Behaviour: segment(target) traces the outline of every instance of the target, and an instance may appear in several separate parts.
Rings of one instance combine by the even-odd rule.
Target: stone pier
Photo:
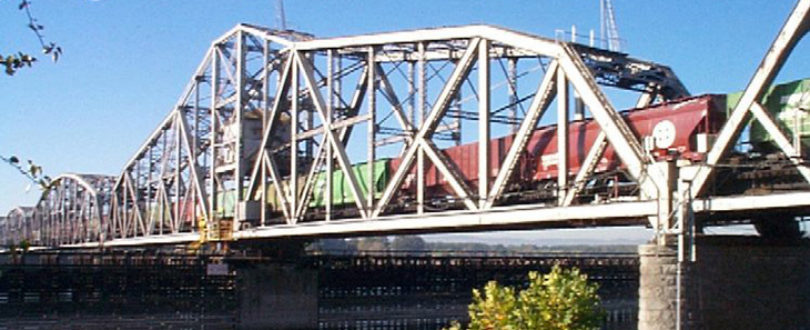
[[[681,329],[810,329],[810,244],[806,240],[789,243],[763,240],[757,237],[729,236],[698,236],[696,248],[697,261],[693,263],[687,262],[681,265]],[[639,246],[640,266],[639,310],[638,330],[677,329],[677,295],[678,260],[676,247],[651,244]]]

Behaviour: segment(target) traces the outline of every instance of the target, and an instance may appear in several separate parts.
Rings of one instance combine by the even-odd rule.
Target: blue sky
[[[275,0],[249,1],[193,1],[33,0],[32,10],[45,27],[46,38],[61,45],[65,54],[57,64],[42,59],[34,68],[24,70],[12,77],[0,76],[0,154],[35,160],[52,176],[64,172],[79,172],[117,175],[125,163],[174,104],[211,41],[239,22],[274,25]],[[617,23],[627,51],[633,56],[670,65],[694,94],[710,92],[723,93],[743,89],[754,70],[793,6],[795,1],[641,1],[615,0]],[[285,3],[288,27],[326,37],[440,26],[484,23],[551,37],[556,29],[569,29],[574,24],[581,33],[599,26],[599,1],[289,1]],[[34,35],[27,30],[25,16],[16,9],[17,0],[0,0],[0,54],[18,50],[39,52]],[[33,205],[38,197],[37,191],[25,192],[27,183],[12,167],[0,166],[0,215],[17,205]],[[807,77],[810,70],[797,59],[807,58],[810,46],[801,43],[779,79],[783,81]]]

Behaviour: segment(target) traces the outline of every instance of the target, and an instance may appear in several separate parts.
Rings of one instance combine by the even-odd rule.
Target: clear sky
[[[213,1],[202,0],[146,1],[33,0],[32,11],[45,27],[46,38],[60,44],[64,53],[59,63],[51,63],[44,58],[31,69],[25,69],[12,77],[0,75],[0,155],[14,155],[37,162],[51,177],[66,171],[117,175],[125,163],[172,107],[212,40],[240,22],[273,26],[275,18],[275,0]],[[624,50],[636,57],[670,65],[693,94],[712,92],[723,93],[743,89],[763,55],[795,3],[791,0],[703,1],[644,1],[614,0],[619,33],[626,41]],[[553,37],[555,29],[569,29],[574,24],[580,32],[599,28],[599,1],[536,0],[532,1],[347,1],[287,1],[285,5],[288,27],[326,37],[440,26],[480,23],[497,25],[538,35]],[[35,37],[26,27],[26,18],[17,8],[18,0],[0,0],[0,55],[19,50],[35,53],[39,50]],[[39,196],[36,188],[26,193],[27,182],[12,167],[1,165],[0,170],[0,215],[18,205],[33,205]],[[784,81],[810,76],[810,64],[801,63],[798,59],[807,58],[810,48],[806,42],[798,47],[779,80]]]

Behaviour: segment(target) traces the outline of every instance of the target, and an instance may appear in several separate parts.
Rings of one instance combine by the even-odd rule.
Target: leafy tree
[[[555,265],[549,274],[540,275],[536,272],[529,272],[529,287],[515,294],[515,289],[507,286],[501,286],[494,281],[489,282],[484,288],[483,294],[477,289],[473,290],[473,300],[468,309],[470,319],[469,330],[499,329],[523,330],[540,329],[567,330],[593,329],[600,328],[604,315],[597,292],[598,285],[587,281],[587,275],[583,274],[577,269],[563,269]],[[463,327],[455,321],[449,330],[459,330]]]
[[[13,155],[8,157],[0,155],[0,160],[15,168],[19,172],[33,183],[37,184],[42,191],[47,191],[53,182],[50,177],[44,174],[41,166],[37,165],[30,160],[27,161],[27,167],[23,167],[20,162],[19,158]]]
[[[54,62],[57,62],[62,53],[61,47],[52,42],[47,42],[43,34],[44,27],[31,13],[31,0],[21,0],[18,5],[18,9],[24,12],[28,20],[28,27],[35,35],[45,55],[50,55]],[[8,54],[0,53],[0,65],[5,65],[5,74],[12,75],[18,70],[25,67],[29,67],[37,60],[35,56],[19,51]]]

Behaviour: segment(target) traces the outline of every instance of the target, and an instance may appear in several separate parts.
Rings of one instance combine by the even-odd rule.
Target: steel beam
[[[514,172],[515,168],[520,156],[527,147],[529,139],[535,130],[537,123],[541,118],[556,94],[556,77],[559,71],[557,61],[553,61],[547,69],[544,77],[540,84],[524,119],[513,140],[512,145],[506,155],[500,169],[487,198],[486,208],[491,208],[504,191]]]
[[[260,147],[258,161],[261,161],[269,146],[270,140],[278,123],[278,118],[286,105],[286,99],[290,89],[293,61],[288,57],[283,71],[279,78],[278,87],[276,91],[273,106],[266,118],[266,122]],[[254,166],[250,181],[248,188],[248,196],[253,196],[258,188],[260,183],[257,179],[260,166]]]
[[[631,176],[639,182],[643,194],[653,199],[658,193],[657,189],[662,186],[663,178],[653,173],[649,173],[645,170],[647,162],[639,142],[622,117],[613,107],[607,98],[598,87],[593,77],[586,66],[575,52],[567,44],[561,44],[563,51],[560,60],[561,66],[569,80],[590,110],[594,119],[605,133],[608,140],[627,169]]]
[[[705,190],[708,179],[714,173],[714,169],[725,155],[731,148],[745,125],[748,113],[756,101],[760,99],[766,88],[770,86],[795,46],[806,33],[810,22],[810,0],[800,0],[781,29],[778,35],[771,45],[743,93],[737,105],[731,113],[706,157],[705,166],[699,168],[692,183],[691,196],[700,196]],[[767,119],[765,124],[769,124],[766,116],[761,116],[762,111],[755,112],[760,114],[759,119]],[[788,150],[782,149],[790,156]],[[806,176],[806,171],[801,173]]]
[[[450,101],[457,91],[464,76],[468,74],[474,59],[480,39],[475,38],[469,45],[438,97],[430,113],[421,126],[414,139],[416,142],[411,145],[403,156],[401,165],[395,172],[383,193],[378,205],[371,216],[376,218],[382,213],[411,167],[416,152],[420,150],[425,151],[425,146],[430,147],[430,145],[422,141],[430,138],[441,118],[445,113]],[[469,193],[463,191],[461,183],[455,173],[443,173],[456,191],[459,197],[464,199],[465,205],[470,209],[476,208],[469,198]],[[438,169],[443,170],[440,164],[434,164]]]
[[[424,56],[426,49],[424,41],[417,44],[419,57],[418,68],[418,83],[419,103],[418,107],[419,115],[419,125],[424,126],[428,109],[427,100],[427,78],[426,80],[427,63]],[[416,187],[417,214],[423,214],[425,207],[425,199],[426,195],[425,188],[425,177],[426,165],[424,152],[419,148],[416,152],[416,176],[417,180]],[[386,204],[391,197],[383,196],[380,205]],[[382,209],[379,211],[375,210],[374,216],[378,216]],[[413,145],[419,145],[416,143],[412,143],[409,148]],[[396,187],[387,188],[385,189],[395,189]],[[404,164],[399,165],[403,166]]]
[[[487,199],[489,186],[489,178],[491,170],[489,143],[490,145],[491,134],[489,118],[491,102],[490,97],[490,60],[489,56],[490,48],[490,40],[481,40],[478,52],[478,184],[479,208],[485,208]]]
[[[750,110],[760,123],[773,139],[777,145],[785,154],[806,181],[810,182],[810,169],[806,166],[804,161],[801,156],[801,149],[797,149],[788,138],[786,133],[776,123],[770,112],[765,109],[759,102],[753,102]],[[796,130],[793,134],[797,137],[800,135],[800,131]]]
[[[350,190],[354,196],[359,212],[366,218],[366,200],[360,190],[358,182],[342,143],[331,129],[325,131],[327,137],[327,141],[331,146],[336,154],[339,165],[349,183]],[[313,102],[318,113],[321,117],[322,122],[326,122],[324,100],[316,84],[313,72],[312,64],[306,59],[304,59],[300,52],[296,52],[293,57],[296,62],[296,67],[301,69],[307,87]]]
[[[664,75],[651,80],[650,90],[659,91],[657,81],[677,91],[664,67],[628,58],[623,54],[596,51],[577,47],[565,54],[563,45],[551,40],[488,26],[471,26],[388,33],[367,36],[314,40],[307,35],[240,25],[214,41],[171,114],[149,138],[125,167],[116,185],[116,198],[112,199],[114,216],[109,228],[112,237],[153,236],[140,243],[169,242],[179,236],[172,233],[188,230],[183,220],[191,209],[195,221],[199,207],[208,223],[215,221],[218,196],[235,187],[237,195],[243,194],[242,184],[249,173],[247,196],[237,196],[237,200],[261,198],[261,225],[277,229],[266,222],[268,189],[275,189],[280,201],[277,209],[284,213],[285,226],[299,226],[298,219],[304,217],[317,172],[326,160],[326,172],[332,174],[335,158],[349,181],[362,219],[388,219],[399,221],[408,216],[381,216],[395,195],[401,192],[403,180],[417,162],[417,215],[424,213],[426,156],[469,210],[494,209],[491,204],[503,193],[520,153],[558,87],[570,79],[577,90],[584,88],[598,90],[594,82],[619,85],[599,63],[630,63],[639,67],[641,72]],[[491,91],[498,85],[492,85],[489,66],[492,58],[508,58],[514,69],[507,74],[513,87],[524,73],[517,75],[517,59],[538,58],[551,59],[552,68],[541,86],[508,158],[510,165],[502,167],[494,181],[490,182]],[[470,70],[478,60],[478,91],[470,82],[470,89],[478,96],[479,166],[477,194],[470,190],[469,184],[456,167],[433,142],[435,134],[444,129],[458,129],[461,123],[441,126],[450,105],[460,107],[462,83],[471,79]],[[353,124],[368,120],[368,163],[372,165],[377,156],[377,123],[385,120],[392,114],[403,129],[402,165],[382,192],[383,198],[375,202],[374,167],[370,165],[367,173],[369,187],[364,194],[346,156]],[[252,168],[244,163],[248,144],[241,137],[243,111],[265,110],[259,154]],[[71,243],[84,240],[94,231],[92,222],[72,216],[68,218],[54,218],[54,242]],[[407,62],[410,120],[397,96],[401,84],[390,81],[381,62],[392,62],[396,65]],[[587,64],[573,63],[574,68],[592,76],[577,84],[558,58],[587,56]],[[317,153],[307,152],[315,161],[305,164],[298,157],[297,142],[308,143],[322,133],[324,138]],[[349,104],[343,101],[342,78],[356,73],[361,67],[363,72]],[[291,150],[291,174],[284,178],[274,156],[280,145]],[[428,62],[458,63],[449,77],[427,75]],[[280,114],[288,110],[293,117],[289,142],[272,143],[273,137],[287,134]],[[559,150],[561,172],[565,173],[565,133],[567,119],[560,119],[558,125],[561,136]],[[428,83],[447,78],[433,105],[428,109]],[[313,114],[309,113],[301,133],[296,126],[313,105],[324,126],[314,129]],[[332,176],[327,174],[327,222],[332,223]],[[65,203],[61,212],[84,215],[94,209]],[[392,105],[389,113],[378,113],[378,92]],[[235,120],[238,138],[225,137],[224,128]],[[220,154],[233,147],[234,162],[219,163]],[[326,56],[327,74],[316,80],[323,68],[316,65],[318,58]],[[305,186],[299,187],[297,177],[309,165]],[[335,120],[335,94],[345,111]],[[271,71],[280,70],[274,91],[270,87]],[[358,115],[364,98],[368,100],[368,115]],[[202,115],[210,116],[209,128],[200,128]],[[211,97],[210,108],[200,107],[200,98]],[[210,82],[210,95],[201,95],[202,84]],[[249,61],[261,61],[261,70],[254,71]],[[340,61],[346,57],[355,63],[344,68]],[[326,102],[321,88],[329,90]],[[516,100],[517,89],[512,88],[512,96]],[[338,61],[336,73],[333,66],[336,56]],[[568,185],[560,178],[560,188]],[[558,117],[563,117],[560,103]]]
[[[558,173],[557,188],[558,204],[563,205],[564,203],[568,188],[568,162],[569,140],[568,142],[569,132],[568,128],[569,122],[569,102],[568,83],[564,73],[558,70],[557,75],[557,127],[556,131],[557,143],[557,165]]]
[[[376,146],[375,142],[376,136],[376,128],[377,124],[376,119],[377,106],[376,101],[378,73],[377,73],[378,65],[374,62],[376,53],[374,47],[369,47],[367,60],[368,74],[368,90],[367,94],[368,102],[368,113],[369,119],[368,123],[367,144],[367,174],[367,191],[367,195],[365,208],[370,212],[374,209],[375,189],[375,180],[374,165],[376,157]],[[383,70],[379,71],[384,74]]]
[[[626,202],[622,203],[577,206],[566,208],[506,207],[477,212],[465,211],[425,215],[387,216],[379,217],[379,221],[349,220],[334,222],[303,223],[295,226],[279,226],[271,228],[243,231],[238,234],[237,239],[246,239],[296,237],[313,237],[333,235],[372,234],[392,234],[414,232],[442,232],[496,230],[501,229],[525,229],[542,227],[555,228],[564,228],[590,224],[594,226],[615,223],[642,225],[646,222],[646,217],[656,212],[656,202]]]

